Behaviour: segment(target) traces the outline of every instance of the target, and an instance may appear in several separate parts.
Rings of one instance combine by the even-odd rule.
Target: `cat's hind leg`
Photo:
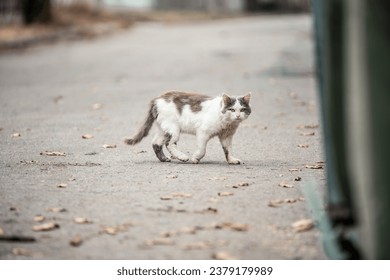
[[[152,143],[153,149],[158,159],[162,162],[169,162],[172,160],[168,157],[166,157],[163,151],[163,145],[165,145],[167,139],[166,138],[163,132],[160,127],[158,127],[158,131],[154,137]]]
[[[170,153],[172,157],[184,162],[187,162],[189,159],[189,157],[184,153],[177,149],[177,143],[179,139],[180,134],[180,130],[178,129],[174,129],[176,130],[172,130],[169,132],[165,132],[166,145],[167,149]]]

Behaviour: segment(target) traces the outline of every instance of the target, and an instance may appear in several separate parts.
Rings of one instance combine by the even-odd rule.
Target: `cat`
[[[240,164],[241,160],[232,156],[232,139],[240,123],[246,119],[251,113],[250,100],[251,94],[239,97],[232,97],[225,94],[213,98],[202,94],[171,91],[153,99],[150,103],[147,117],[143,125],[135,136],[129,139],[125,139],[125,143],[129,145],[134,145],[140,142],[143,138],[147,136],[155,120],[157,124],[157,131],[152,141],[153,149],[158,159],[162,162],[168,162],[172,159],[177,159],[185,163],[190,160],[188,156],[177,148],[177,142],[179,141],[180,133],[186,133],[196,135],[197,148],[191,158],[191,162],[197,164],[205,156],[207,143],[213,137],[218,136],[224,152],[226,160],[229,164]],[[163,148],[164,144],[172,157],[165,156]]]

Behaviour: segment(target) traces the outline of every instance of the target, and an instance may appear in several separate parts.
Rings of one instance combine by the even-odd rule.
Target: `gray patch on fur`
[[[170,161],[169,158],[167,158],[163,152],[163,150],[162,146],[155,144],[153,145],[153,149],[158,159],[162,162],[166,162]]]
[[[243,108],[246,111],[244,111],[247,115],[251,114],[251,108],[248,103],[247,103],[243,97],[239,97],[241,98],[238,98],[238,100],[240,104]]]
[[[229,152],[227,148],[223,146],[222,146],[225,156],[226,160],[228,160],[229,156]]]
[[[161,96],[165,101],[172,102],[175,104],[180,114],[181,114],[185,105],[189,105],[192,112],[196,113],[202,110],[202,102],[206,101],[211,99],[211,97],[204,95],[194,93],[190,93],[171,91],[173,92],[168,92],[164,94]]]

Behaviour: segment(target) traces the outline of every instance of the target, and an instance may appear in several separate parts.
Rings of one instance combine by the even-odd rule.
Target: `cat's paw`
[[[183,162],[185,162],[189,161],[189,157],[185,155],[180,155],[182,156],[177,157],[177,159]]]
[[[236,165],[241,164],[241,160],[236,158],[233,158],[233,157],[229,159],[228,162],[229,164],[233,164]]]
[[[200,161],[200,159],[194,158],[192,158],[191,161],[193,164],[198,164]]]

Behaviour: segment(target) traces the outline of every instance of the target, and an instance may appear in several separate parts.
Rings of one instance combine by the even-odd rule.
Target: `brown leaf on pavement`
[[[215,228],[220,229],[229,229],[237,231],[248,231],[249,227],[249,225],[248,224],[236,223],[228,222],[224,222],[226,223],[218,224],[215,227]]]
[[[214,259],[219,260],[236,260],[237,258],[226,252],[217,252],[213,253],[211,257]]]
[[[82,134],[82,139],[90,139],[95,137],[91,134],[84,134],[83,136]]]
[[[172,175],[167,175],[166,178],[169,179],[174,179],[178,178],[178,175],[176,174],[170,174]]]
[[[300,181],[303,179],[299,176],[298,176],[294,178],[294,181]]]
[[[50,222],[48,223],[42,224],[33,226],[32,229],[34,231],[49,231],[60,228],[59,224]]]
[[[117,145],[115,144],[105,144],[101,146],[104,148],[110,149],[117,148]]]
[[[312,165],[305,165],[305,168],[310,169],[322,169],[324,168],[324,164],[317,164],[319,163]]]
[[[97,110],[101,109],[103,105],[100,103],[95,103],[92,105],[92,109]]]
[[[67,186],[67,184],[65,183],[60,183],[62,184],[58,184],[57,187],[58,188],[66,188]]]
[[[240,182],[240,183],[233,185],[228,185],[225,187],[237,188],[249,186],[249,183],[247,182]]]
[[[314,136],[315,134],[315,132],[304,132],[299,134],[302,136]]]
[[[235,194],[232,192],[218,192],[218,196],[222,196],[220,197],[225,196],[231,196]]]
[[[298,144],[298,147],[301,148],[307,148],[310,146],[307,144]]]
[[[149,246],[166,245],[164,246],[174,245],[174,241],[170,239],[166,238],[155,238],[157,239],[147,240],[144,243],[144,245]]]
[[[172,195],[171,193],[172,197],[179,198],[188,198],[192,197],[192,194],[186,193],[172,193]]]
[[[34,217],[34,221],[39,222],[43,222],[45,219],[46,218],[42,215],[37,215]]]
[[[82,243],[83,241],[80,235],[78,235],[74,236],[70,241],[69,244],[74,247],[79,247]]]
[[[293,188],[294,186],[293,185],[288,183],[289,182],[283,181],[279,183],[279,186],[285,188]]]
[[[77,224],[90,224],[93,222],[87,218],[83,217],[76,217],[75,219],[74,217],[74,222]]]
[[[65,208],[59,207],[53,207],[45,209],[50,212],[58,213],[62,212],[66,212],[67,210]]]
[[[171,200],[174,198],[171,196],[161,196],[160,199],[163,200]]]
[[[302,232],[310,230],[313,228],[314,228],[314,221],[311,219],[303,219],[295,222],[291,225],[292,227],[294,232]]]
[[[294,168],[290,168],[289,171],[292,172],[298,172],[302,171],[302,169]]]
[[[13,248],[12,250],[12,254],[15,256],[24,256],[29,257],[33,255],[32,251],[29,250],[24,248]]]
[[[4,235],[4,231],[0,226],[0,236]]]
[[[288,198],[284,199],[270,200],[268,204],[269,207],[278,207],[283,204],[288,203],[294,203],[300,201],[304,201],[304,199],[303,197],[300,197],[296,198]]]
[[[43,151],[45,152],[41,152],[40,155],[51,156],[66,156],[66,153],[62,152],[54,151]]]
[[[21,134],[19,133],[15,133],[11,134],[11,137],[15,138],[20,137],[21,137]]]

